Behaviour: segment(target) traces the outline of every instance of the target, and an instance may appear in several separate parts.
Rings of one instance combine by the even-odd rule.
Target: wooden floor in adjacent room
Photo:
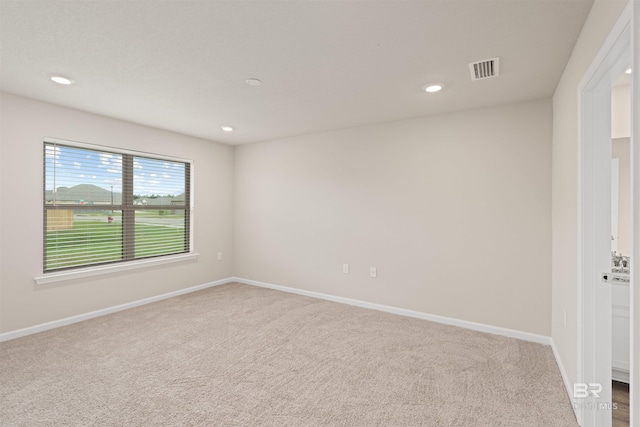
[[[629,394],[629,384],[623,383],[624,382],[612,381],[612,402],[617,405],[617,409],[612,410],[612,427],[627,427],[630,425]]]

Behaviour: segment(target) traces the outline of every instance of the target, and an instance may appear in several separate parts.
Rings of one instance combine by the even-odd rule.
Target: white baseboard
[[[579,411],[575,411],[574,401],[572,397],[572,388],[554,343],[550,337],[521,331],[446,317],[353,299],[266,283],[237,277],[223,279],[143,299],[95,311],[0,334],[0,342],[6,341],[60,327],[151,303],[220,285],[235,282],[297,294],[370,309],[411,317],[464,328],[481,332],[489,333],[541,344],[550,345],[559,368],[566,390],[579,423],[581,424]]]
[[[561,374],[565,387],[579,424],[582,425],[581,414],[576,408],[575,402],[572,396],[573,388],[569,380],[556,347],[551,337],[505,328],[472,322],[384,305],[321,293],[288,287],[236,277],[223,279],[131,302],[95,311],[0,334],[0,342],[6,341],[60,327],[117,312],[208,288],[234,282],[312,297],[355,306],[411,317],[464,328],[481,332],[489,333],[541,344],[550,345]]]
[[[0,342],[6,341],[45,331],[101,316],[155,302],[204,289],[232,282],[232,278],[228,278],[219,280],[151,297],[111,307],[90,312],[25,328],[0,334]]]
[[[494,326],[441,316],[358,300],[321,293],[293,288],[236,277],[232,277],[163,294],[123,304],[33,326],[0,334],[0,342],[6,341],[105,315],[166,299],[231,282],[235,282],[297,294],[390,313],[427,320],[477,331],[504,336],[547,345],[551,344],[550,337],[511,329]]]
[[[578,406],[579,407],[573,397],[573,387],[567,375],[563,365],[557,349],[552,338],[551,341],[551,346],[555,359],[560,371],[566,390],[568,396],[570,400],[571,404],[573,410],[579,425],[582,425],[582,419],[581,421],[582,413],[578,410]]]
[[[232,281],[240,283],[282,291],[341,303],[415,318],[432,321],[439,323],[456,326],[477,331],[514,338],[526,341],[549,345],[551,344],[551,337],[500,327],[436,315],[384,305],[321,293],[293,288],[261,282],[242,278],[234,277]]]
[[[621,382],[628,384],[630,384],[630,372],[625,370],[612,368],[612,379],[616,381]]]

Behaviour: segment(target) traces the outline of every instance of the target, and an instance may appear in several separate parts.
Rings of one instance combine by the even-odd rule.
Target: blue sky
[[[71,187],[81,184],[91,184],[116,193],[122,193],[122,155],[51,144],[45,144],[45,159],[46,173],[45,186],[46,190],[53,190],[62,187]],[[178,195],[185,191],[184,187],[185,165],[181,163],[135,156],[134,161],[134,195]]]

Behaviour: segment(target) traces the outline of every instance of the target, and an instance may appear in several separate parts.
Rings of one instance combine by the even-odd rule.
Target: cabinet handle
[[[630,276],[628,275],[620,275],[612,273],[603,273],[602,276],[602,281],[606,283],[630,283]]]

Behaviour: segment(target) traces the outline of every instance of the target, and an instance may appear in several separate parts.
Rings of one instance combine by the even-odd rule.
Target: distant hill
[[[112,195],[111,191],[102,188],[91,184],[82,184],[72,187],[59,187],[55,193],[49,189],[45,193],[46,201],[53,201],[54,199],[60,202],[73,203],[79,203],[83,202],[91,204],[111,204],[112,198],[111,200]],[[113,204],[120,204],[122,199],[122,194],[118,192],[113,192]]]

